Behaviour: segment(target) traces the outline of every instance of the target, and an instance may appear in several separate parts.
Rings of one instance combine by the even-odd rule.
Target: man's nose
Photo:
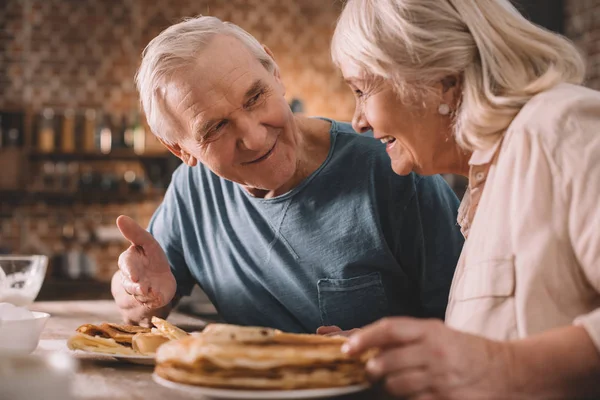
[[[257,151],[263,150],[268,136],[268,132],[267,127],[257,120],[252,118],[246,118],[241,121],[239,128],[239,135],[238,144],[242,150]]]

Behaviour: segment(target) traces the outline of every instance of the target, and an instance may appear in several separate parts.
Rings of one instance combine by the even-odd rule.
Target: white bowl
[[[26,256],[16,255],[4,255],[0,257],[0,302],[5,302],[22,307],[29,305],[34,301],[38,294],[44,280],[48,262],[48,257],[43,255],[30,255]]]
[[[42,312],[36,312],[32,312],[34,318],[17,320],[0,320],[0,354],[21,355],[29,354],[37,348],[41,334],[50,314]]]

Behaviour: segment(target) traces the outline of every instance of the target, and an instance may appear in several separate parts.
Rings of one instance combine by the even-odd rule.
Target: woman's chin
[[[407,161],[409,160],[396,160],[392,159],[391,162],[391,166],[393,171],[398,175],[402,175],[402,176],[410,174],[413,170],[414,166],[413,163]]]

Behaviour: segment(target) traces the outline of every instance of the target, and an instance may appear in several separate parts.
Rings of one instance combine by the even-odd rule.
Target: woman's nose
[[[358,107],[356,107],[352,122],[353,129],[357,132],[362,134],[370,130],[371,128],[361,109]]]

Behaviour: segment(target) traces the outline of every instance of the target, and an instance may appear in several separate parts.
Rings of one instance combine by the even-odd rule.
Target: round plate
[[[153,356],[133,355],[110,354],[108,353],[87,351],[79,349],[75,350],[70,350],[75,353],[84,354],[92,356],[98,356],[109,357],[114,358],[120,361],[125,362],[142,365],[155,365],[155,359]]]
[[[114,358],[118,359],[120,361],[143,365],[155,365],[155,358],[152,356],[143,356],[141,355],[137,356],[123,355],[115,355],[105,354],[107,355]]]
[[[152,378],[157,383],[168,388],[182,391],[195,396],[204,396],[210,398],[235,399],[258,399],[262,400],[273,399],[309,399],[339,396],[366,390],[370,386],[366,384],[341,387],[316,389],[280,390],[257,390],[223,389],[183,384],[167,380],[153,373]]]

